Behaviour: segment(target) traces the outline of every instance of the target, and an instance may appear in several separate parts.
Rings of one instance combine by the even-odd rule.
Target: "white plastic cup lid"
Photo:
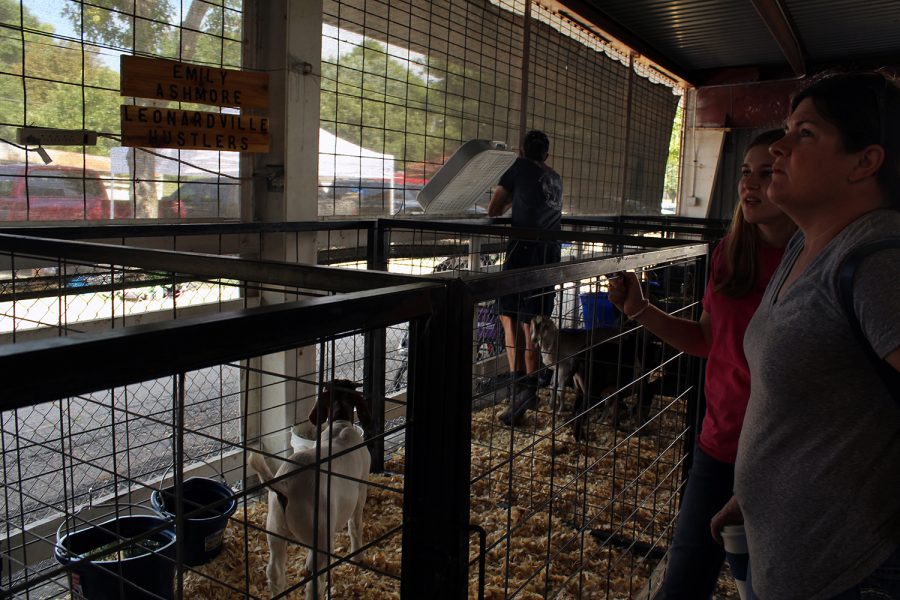
[[[743,525],[727,525],[722,528],[721,533],[724,545],[725,551],[732,554],[748,554],[747,539]]]

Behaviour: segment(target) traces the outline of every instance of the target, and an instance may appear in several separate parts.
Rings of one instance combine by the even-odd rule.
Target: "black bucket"
[[[69,573],[72,600],[117,600],[121,598],[132,600],[173,599],[173,586],[175,574],[175,534],[170,522],[158,516],[140,515],[122,515],[107,521],[63,535],[58,532],[54,558],[62,565],[68,565],[106,546],[119,543],[128,538],[137,538],[165,524],[167,528],[142,539],[106,560],[101,556],[93,560],[74,565]]]
[[[222,551],[224,533],[229,518],[237,510],[237,502],[231,489],[223,483],[207,478],[196,477],[187,479],[183,484],[183,509],[188,516],[185,521],[182,539],[185,565],[196,566],[208,562]],[[174,486],[152,492],[150,500],[153,507],[160,515],[175,519],[176,501]]]

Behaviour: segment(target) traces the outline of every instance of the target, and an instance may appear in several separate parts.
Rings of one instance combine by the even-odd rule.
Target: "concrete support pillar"
[[[697,120],[697,91],[692,89],[687,91],[685,101],[685,128],[682,152],[678,210],[679,216],[707,218],[718,165],[721,156],[726,128],[699,127]]]
[[[245,62],[247,68],[266,70],[270,77],[270,106],[267,112],[270,122],[271,138],[270,153],[252,156],[254,202],[252,216],[254,220],[267,222],[310,220],[317,219],[319,100],[319,78],[321,63],[322,0],[246,0],[245,34],[248,38]],[[262,437],[270,452],[289,448],[288,426],[306,419],[316,391],[315,385],[295,382],[294,378],[313,380],[316,368],[315,347],[269,355],[253,362],[260,370],[286,376],[254,375],[249,403],[248,437]],[[269,234],[261,242],[261,259],[316,264],[315,233],[305,234]],[[292,295],[267,290],[261,294],[261,305],[277,304],[294,299]]]

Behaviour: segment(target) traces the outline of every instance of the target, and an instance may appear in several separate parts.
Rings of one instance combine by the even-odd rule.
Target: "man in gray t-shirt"
[[[735,492],[746,522],[754,592],[764,600],[829,598],[856,584],[900,548],[900,408],[877,375],[852,331],[839,303],[836,274],[844,257],[853,248],[869,240],[900,234],[900,211],[878,209],[859,218],[836,236],[782,295],[780,289],[804,243],[800,233],[792,240],[746,333],[744,347],[752,375],[751,395],[740,439],[736,467]],[[900,318],[896,309],[900,293],[900,251],[883,251],[866,259],[857,272],[853,301],[866,338],[881,358],[900,347]]]
[[[549,153],[549,139],[543,131],[532,130],[525,135],[520,151],[520,156],[501,178],[488,207],[488,215],[493,217],[501,215],[512,207],[512,224],[514,228],[537,228],[553,231],[560,230],[563,187],[561,176],[546,163]],[[510,371],[515,384],[509,407],[498,417],[505,425],[517,424],[528,409],[534,409],[537,404],[538,370],[540,366],[539,356],[531,336],[531,319],[538,315],[551,315],[556,292],[550,287],[501,297],[498,302]],[[560,262],[561,246],[557,240],[533,240],[512,238],[508,240],[503,270],[519,269]]]

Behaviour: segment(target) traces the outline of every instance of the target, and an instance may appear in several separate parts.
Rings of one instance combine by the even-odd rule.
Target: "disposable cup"
[[[721,533],[727,558],[740,598],[743,600],[747,597],[746,590],[746,581],[749,558],[747,542],[745,532],[743,525],[731,525],[723,527]]]
[[[732,554],[748,554],[748,549],[745,531],[743,525],[728,525],[723,527],[721,534],[723,540],[725,551]]]

